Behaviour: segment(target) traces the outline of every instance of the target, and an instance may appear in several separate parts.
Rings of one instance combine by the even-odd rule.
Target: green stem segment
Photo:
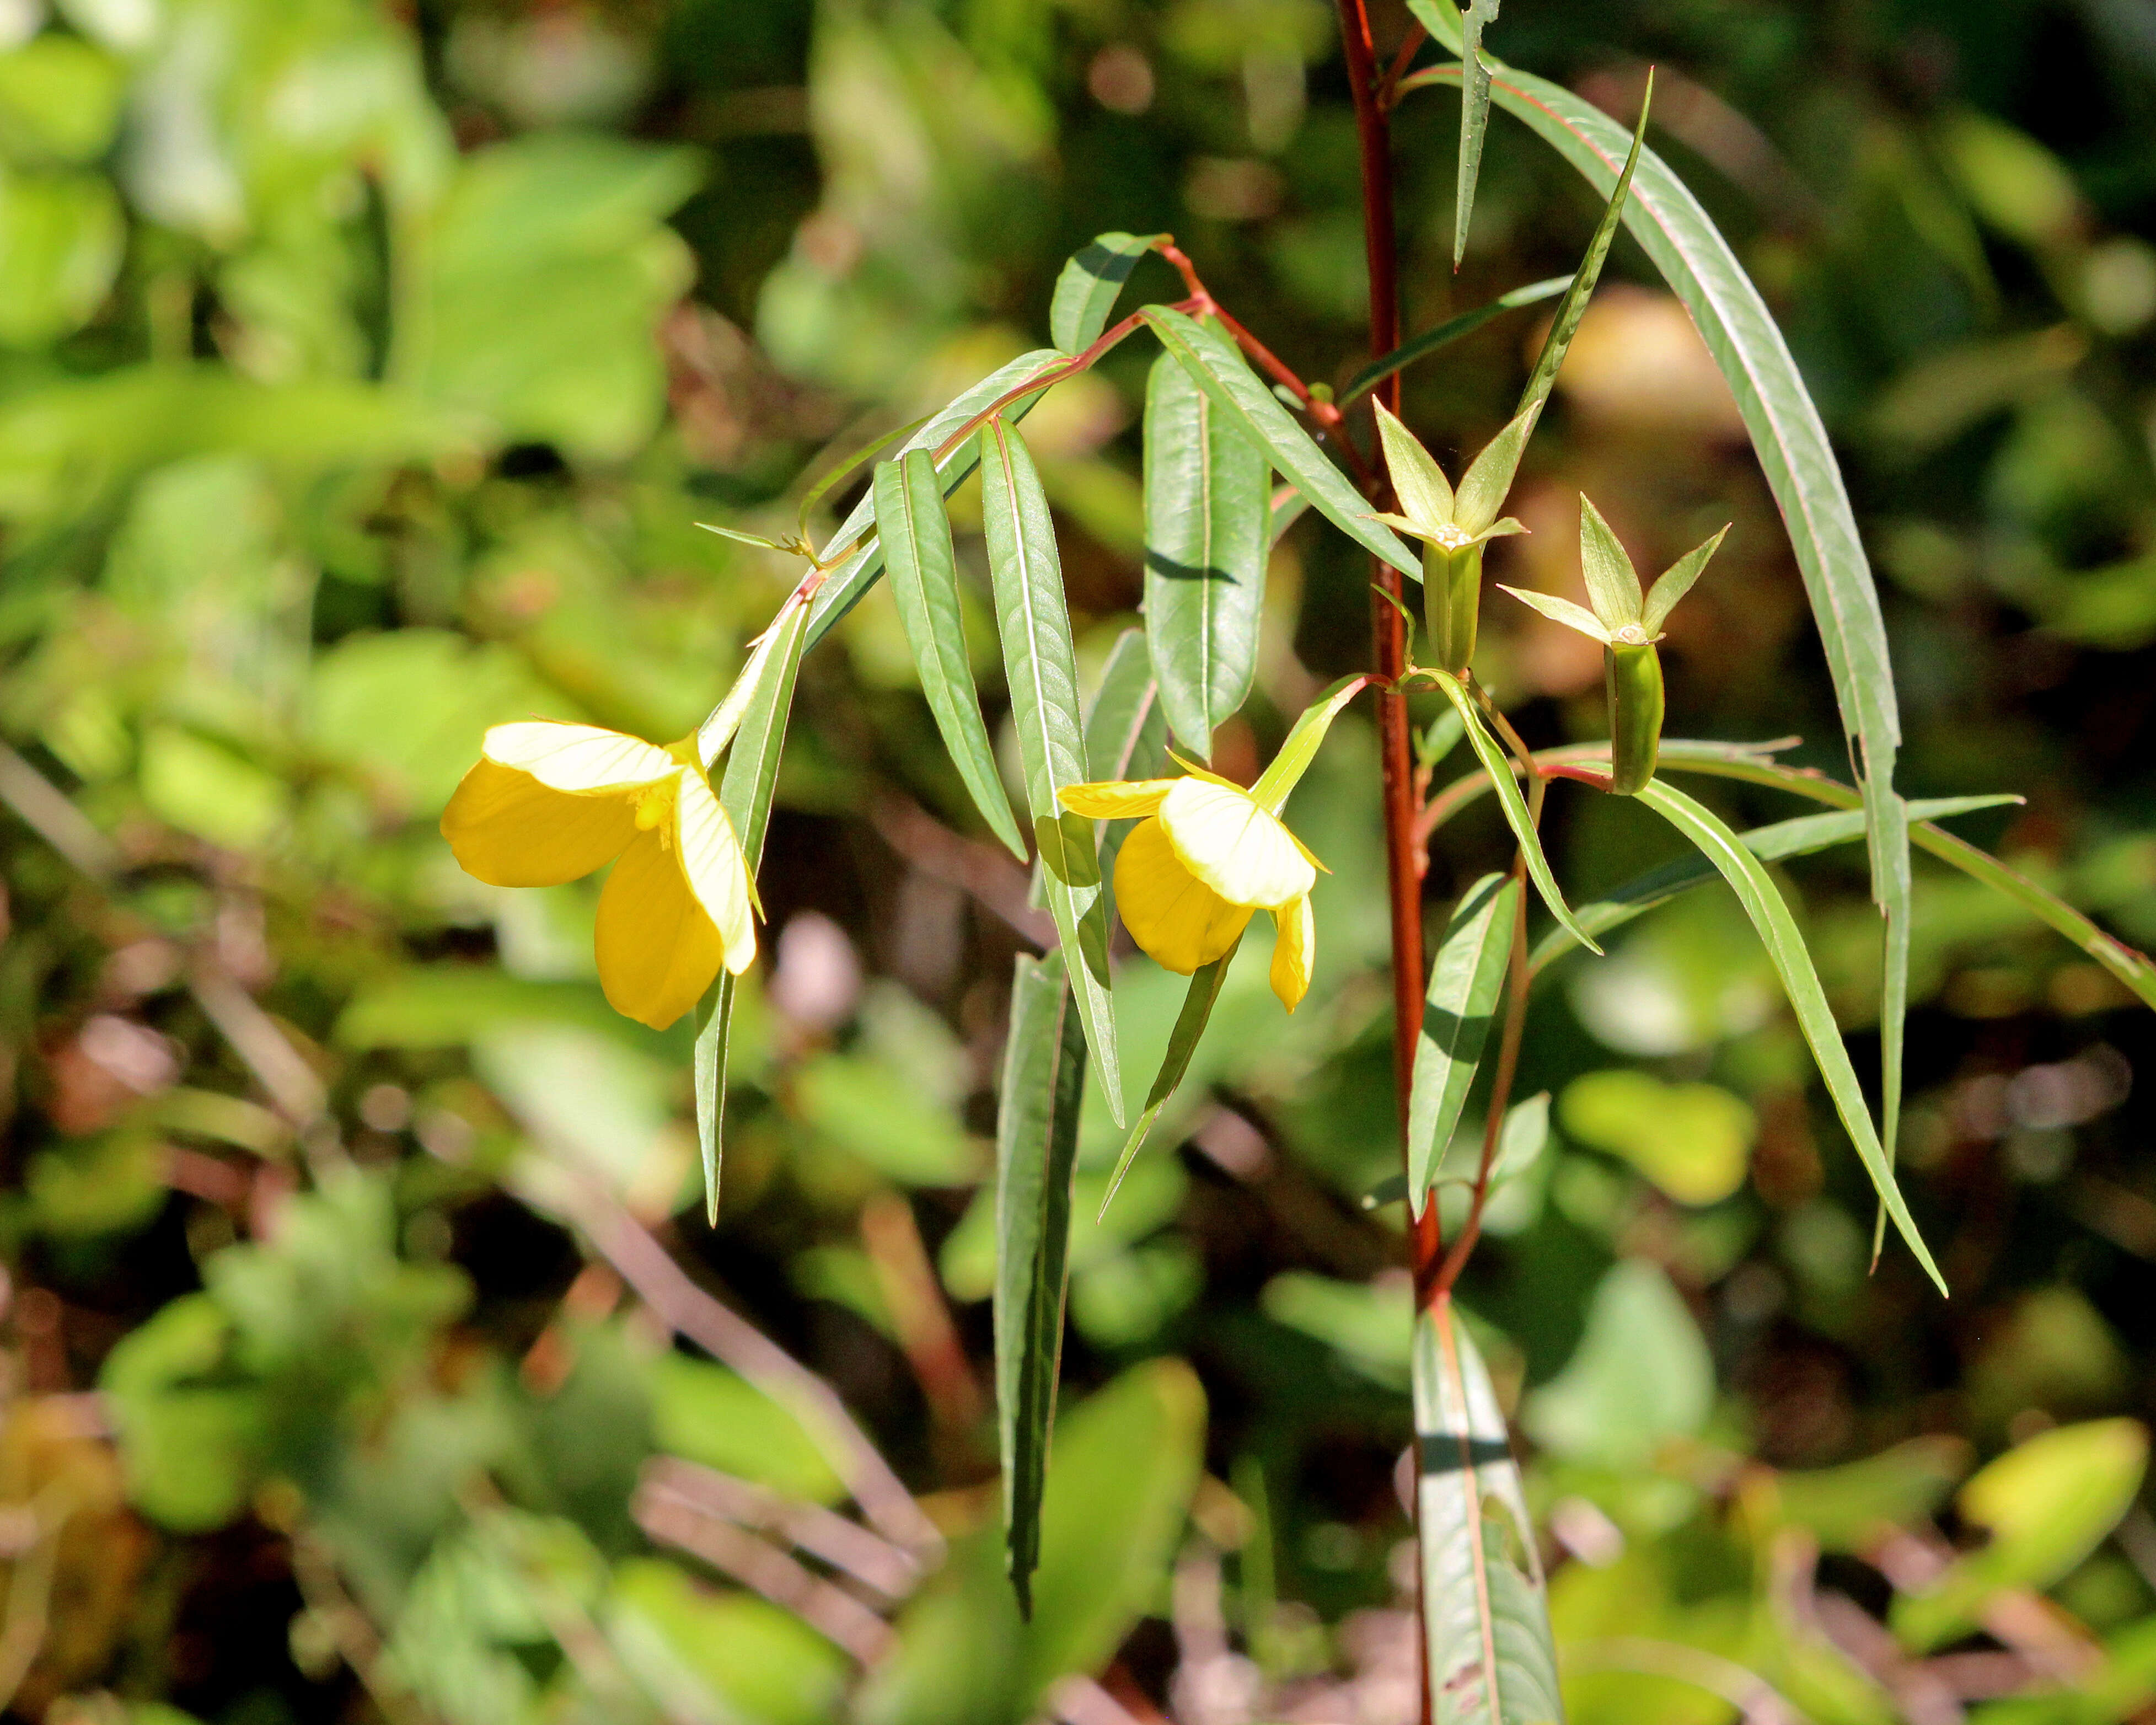
[[[1621,795],[1635,795],[1654,778],[1665,711],[1664,682],[1656,645],[1612,644],[1605,649],[1605,684],[1612,740],[1610,791]]]

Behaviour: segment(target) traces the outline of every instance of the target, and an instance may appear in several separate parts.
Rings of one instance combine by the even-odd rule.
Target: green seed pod
[[[1656,648],[1650,643],[1631,644],[1618,642],[1605,649],[1605,681],[1612,743],[1612,773],[1610,790],[1629,796],[1641,790],[1654,777],[1664,716],[1664,684]]]
[[[1435,667],[1456,675],[1464,675],[1471,661],[1476,641],[1483,548],[1478,542],[1456,550],[1426,543],[1424,552],[1424,587],[1429,648]]]

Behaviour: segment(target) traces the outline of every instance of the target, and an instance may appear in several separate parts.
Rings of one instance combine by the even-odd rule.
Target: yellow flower
[[[1059,795],[1067,809],[1091,819],[1140,819],[1120,850],[1114,876],[1116,906],[1137,945],[1166,968],[1187,975],[1229,952],[1257,910],[1270,911],[1277,930],[1270,978],[1276,994],[1291,1012],[1308,989],[1313,957],[1314,927],[1308,897],[1320,865],[1272,812],[1243,788],[1208,773],[1173,779],[1091,783],[1065,788]]]
[[[598,903],[595,947],[605,997],[617,1010],[654,1029],[666,1028],[696,1004],[722,967],[738,975],[754,958],[753,891],[739,843],[699,763],[693,737],[667,748],[592,726],[526,721],[489,730],[480,760],[465,776],[444,811],[440,827],[461,867],[480,880],[500,886],[559,886],[615,860]]]

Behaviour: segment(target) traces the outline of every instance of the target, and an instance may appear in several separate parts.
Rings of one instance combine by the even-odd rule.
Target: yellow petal
[[[726,968],[737,976],[753,961],[757,948],[751,906],[751,889],[744,855],[727,816],[700,770],[684,768],[676,805],[675,856],[687,884],[721,937]]]
[[[1196,879],[1178,857],[1157,817],[1145,820],[1131,833],[1118,855],[1114,880],[1116,906],[1137,945],[1164,968],[1186,975],[1224,954],[1234,944],[1253,914],[1250,907],[1230,904]]]
[[[690,890],[682,870],[656,829],[639,832],[618,860],[603,891],[597,918],[596,952],[603,989],[615,1009],[654,1029],[664,1029],[694,1007],[717,974],[726,951],[718,930]]]
[[[498,726],[487,732],[482,752],[487,760],[526,773],[554,790],[587,796],[624,793],[662,779],[677,770],[680,764],[665,749],[624,734],[593,726],[535,720]]]
[[[1307,896],[1274,910],[1276,936],[1270,973],[1270,986],[1288,1011],[1293,1012],[1309,987],[1314,961],[1314,920]]]
[[[1245,792],[1194,778],[1179,779],[1161,807],[1158,819],[1178,856],[1200,880],[1229,902],[1250,907],[1271,907],[1307,894],[1315,882],[1316,870],[1283,824]]]
[[[1142,818],[1155,814],[1175,783],[1172,780],[1100,782],[1065,787],[1057,793],[1064,807],[1071,812],[1094,819]]]
[[[444,810],[439,827],[464,870],[482,881],[499,886],[542,886],[562,884],[593,872],[625,848],[636,833],[634,809],[629,800],[575,795],[547,787],[528,773],[482,758],[465,776]]]

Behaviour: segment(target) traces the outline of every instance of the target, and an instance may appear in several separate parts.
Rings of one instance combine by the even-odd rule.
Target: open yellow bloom
[[[1291,1012],[1307,990],[1313,959],[1314,927],[1308,897],[1320,865],[1279,819],[1246,790],[1208,773],[1174,779],[1100,783],[1065,788],[1059,795],[1067,809],[1091,819],[1140,819],[1120,850],[1114,875],[1116,906],[1137,945],[1166,968],[1187,975],[1229,952],[1257,910],[1271,911],[1277,933],[1270,978],[1276,994]]]
[[[500,886],[561,885],[615,861],[600,897],[595,937],[598,972],[608,1001],[619,1012],[656,1029],[665,1029],[696,1004],[722,967],[738,975],[756,956],[752,889],[741,845],[697,759],[693,737],[668,748],[597,726],[530,721],[490,729],[480,760],[465,777],[442,816],[441,829],[461,867],[480,880]]]

